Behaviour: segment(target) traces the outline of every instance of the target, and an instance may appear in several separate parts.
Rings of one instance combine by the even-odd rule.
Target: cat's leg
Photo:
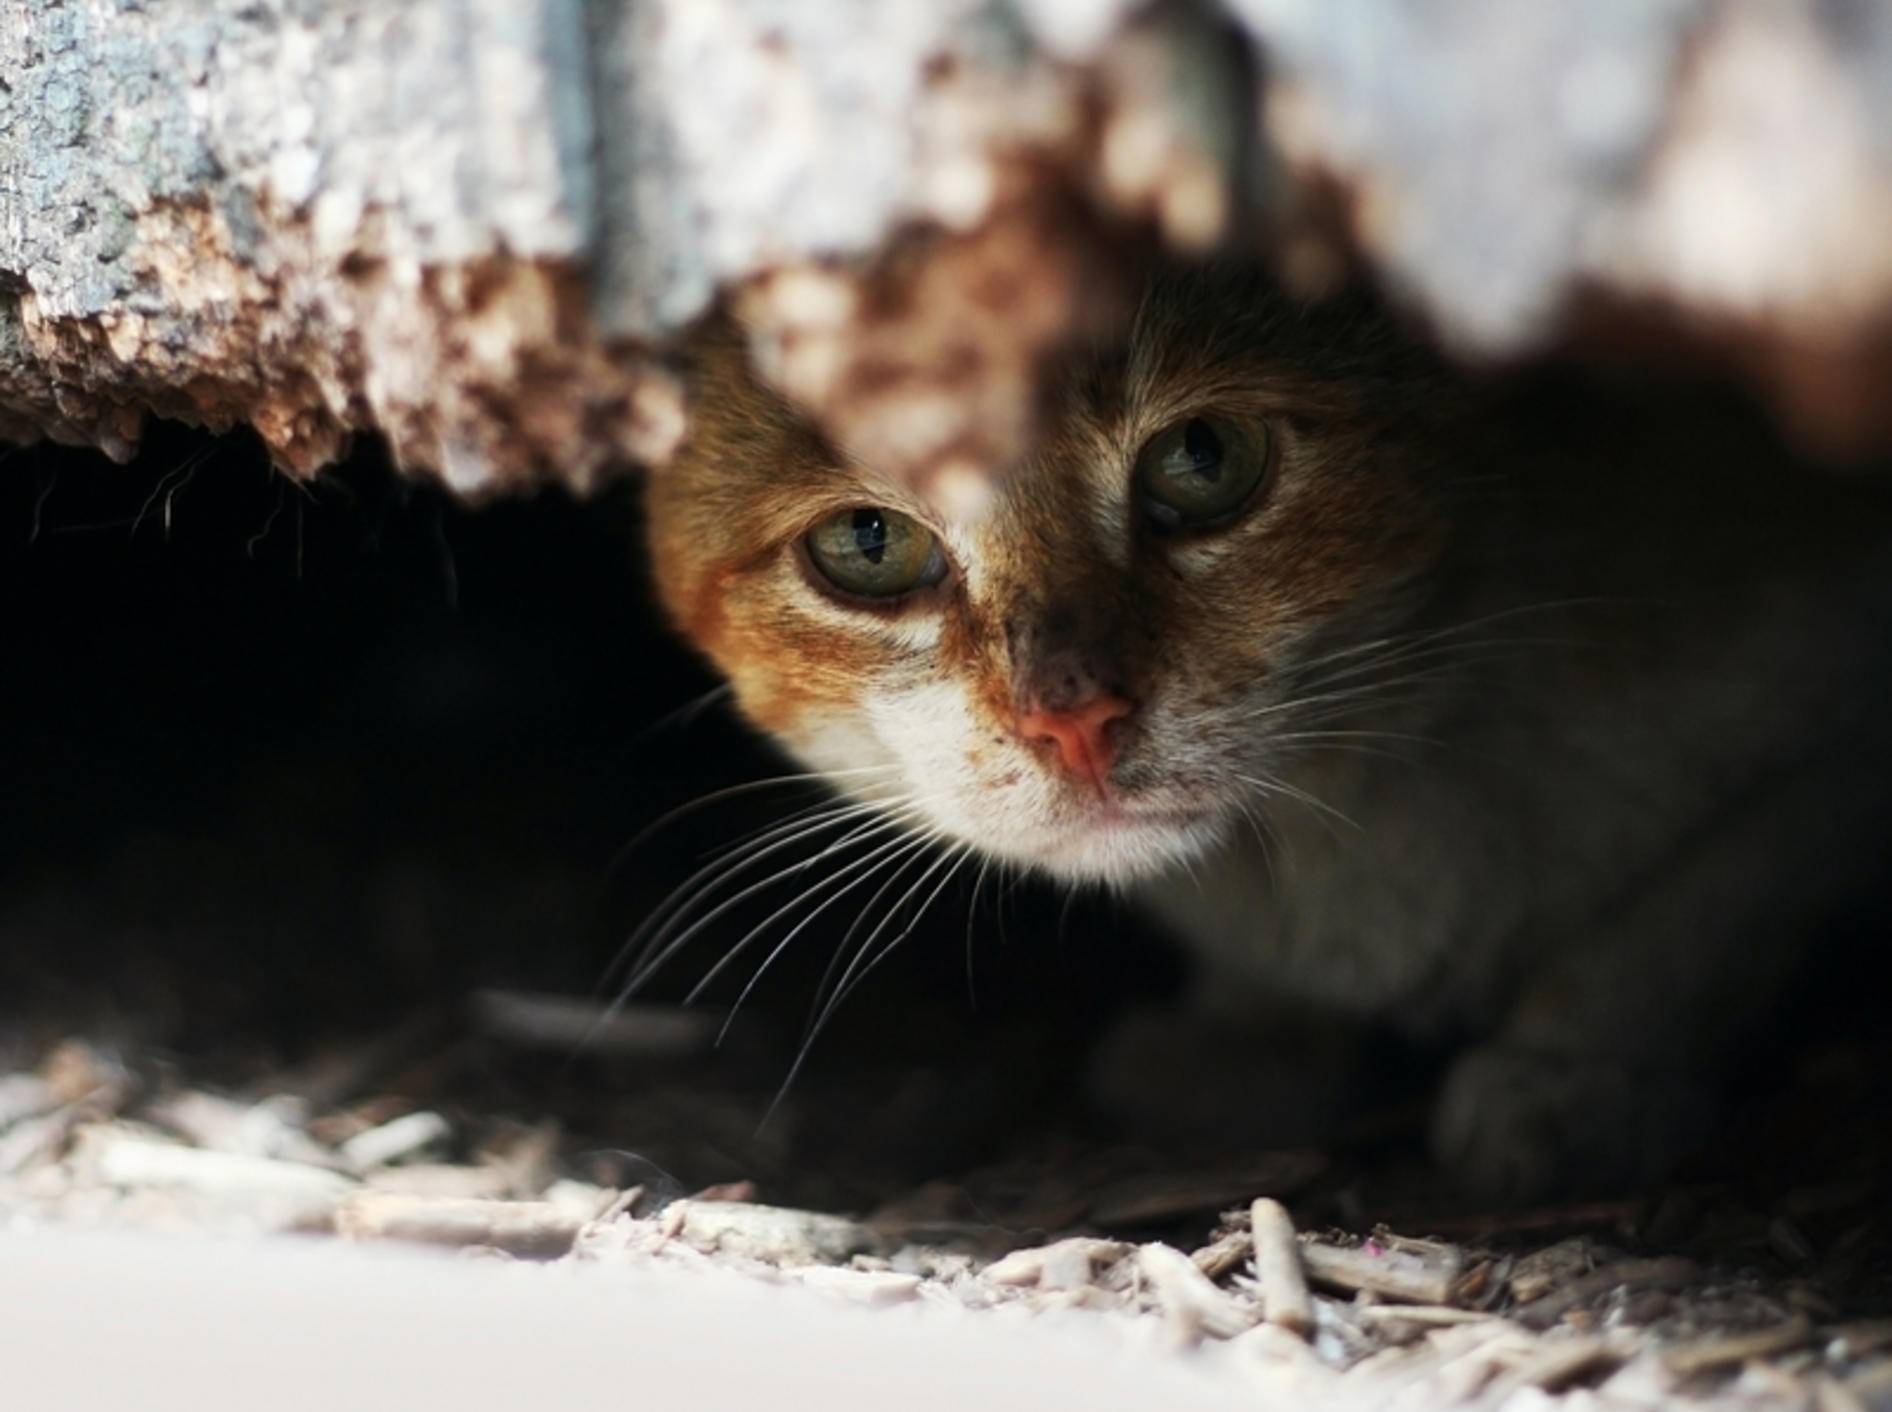
[[[1628,1187],[1663,1176],[1700,1145],[1720,1113],[1722,1075],[1740,1043],[1750,1038],[1815,933],[1879,868],[1881,824],[1871,798],[1875,761],[1829,759],[1783,769],[1656,866],[1583,936],[1559,944],[1493,1040],[1462,1055],[1448,1074],[1434,1111],[1433,1144],[1439,1158],[1489,1195],[1530,1200],[1569,1191]]]

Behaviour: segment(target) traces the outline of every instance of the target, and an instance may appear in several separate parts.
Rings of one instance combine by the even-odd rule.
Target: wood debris
[[[1016,1250],[987,1266],[982,1273],[984,1279],[997,1285],[1069,1290],[1089,1284],[1098,1268],[1122,1259],[1132,1249],[1127,1243],[1086,1237],[1075,1237],[1047,1245]]]
[[[1669,1349],[1663,1354],[1669,1367],[1681,1376],[1687,1376],[1785,1352],[1804,1346],[1814,1336],[1811,1321],[1803,1314],[1776,1325],[1742,1334],[1701,1338]]]
[[[213,1195],[289,1198],[319,1204],[338,1200],[355,1186],[351,1179],[334,1171],[302,1163],[194,1148],[109,1127],[92,1127],[78,1134],[79,1160],[108,1185],[129,1188],[182,1188]]]
[[[1280,1203],[1270,1198],[1257,1198],[1250,1207],[1254,1265],[1262,1297],[1265,1321],[1304,1337],[1313,1330],[1313,1307],[1291,1217]]]
[[[837,1264],[877,1247],[875,1234],[860,1223],[838,1216],[751,1203],[705,1200],[686,1200],[673,1203],[664,1214],[676,1238],[704,1252],[717,1252],[780,1265]]]
[[[1180,1343],[1193,1343],[1205,1336],[1225,1340],[1243,1332],[1255,1323],[1255,1317],[1203,1275],[1190,1258],[1174,1248],[1160,1243],[1150,1243],[1137,1248],[1137,1263],[1175,1339]]]
[[[334,1212],[337,1233],[353,1240],[397,1240],[452,1247],[489,1247],[522,1257],[551,1258],[568,1253],[581,1229],[600,1211],[600,1202],[516,1201],[421,1197],[382,1191],[355,1191],[341,1201]]]
[[[444,1143],[451,1134],[450,1124],[437,1113],[421,1111],[407,1114],[356,1134],[340,1144],[339,1153],[345,1163],[354,1171],[363,1173],[408,1159],[428,1148]]]
[[[1348,1292],[1366,1292],[1387,1298],[1423,1305],[1438,1305],[1451,1302],[1455,1285],[1464,1270],[1464,1255],[1454,1247],[1438,1246],[1427,1249],[1399,1248],[1371,1239],[1356,1245],[1342,1245],[1316,1240],[1304,1240],[1299,1251],[1308,1277],[1312,1282]]]
[[[1699,1273],[1693,1261],[1677,1257],[1624,1260],[1603,1267],[1515,1310],[1515,1317],[1529,1328],[1546,1329],[1569,1312],[1597,1297],[1617,1290],[1679,1287]]]
[[[26,1073],[0,1075],[0,1130],[22,1120],[40,1116],[58,1106],[61,1101],[50,1083],[42,1075]]]
[[[497,1258],[734,1271],[869,1311],[925,1304],[1035,1318],[1066,1313],[1151,1329],[1252,1381],[1261,1406],[1472,1412],[1885,1412],[1892,1407],[1892,1322],[1848,1319],[1804,1269],[1771,1286],[1676,1255],[1632,1254],[1588,1233],[1537,1245],[1483,1246],[1409,1237],[1381,1227],[1364,1237],[1300,1234],[1280,1201],[1253,1191],[1194,1250],[1115,1239],[1097,1210],[1137,1217],[1196,1210],[1242,1163],[1193,1185],[1171,1172],[1105,1166],[1093,1187],[1111,1201],[1060,1198],[1039,1173],[1011,1186],[1032,1211],[1068,1207],[1066,1233],[1007,1250],[1004,1230],[979,1217],[996,1187],[939,1185],[866,1221],[754,1199],[768,1184],[732,1177],[678,1199],[667,1172],[642,1159],[615,1168],[650,1176],[654,1194],[597,1176],[557,1124],[489,1121],[469,1130],[454,1107],[353,1090],[332,1110],[285,1089],[231,1096],[137,1080],[128,1068],[81,1044],[32,1075],[0,1076],[0,1224],[63,1211],[74,1224],[139,1223],[212,1229],[333,1231],[354,1242],[423,1244]],[[1783,1205],[1749,1221],[1745,1248],[1790,1270],[1800,1263],[1769,1230]],[[1245,1165],[1273,1185],[1309,1168],[1292,1154]],[[1622,1231],[1615,1207],[1591,1212],[1607,1231]],[[1554,1222],[1525,1215],[1517,1229],[1550,1232]],[[1846,1251],[1844,1237],[1816,1248]]]
[[[889,1271],[867,1271],[844,1267],[814,1265],[797,1271],[797,1279],[800,1284],[849,1303],[873,1307],[880,1307],[907,1302],[918,1298],[922,1283],[922,1276]]]

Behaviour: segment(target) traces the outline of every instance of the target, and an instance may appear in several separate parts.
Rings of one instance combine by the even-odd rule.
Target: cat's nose
[[[1017,732],[1025,741],[1055,745],[1061,763],[1071,775],[1089,782],[1102,793],[1117,750],[1112,725],[1133,714],[1132,702],[1104,692],[1066,709],[1032,709],[1019,712],[1016,721]]]

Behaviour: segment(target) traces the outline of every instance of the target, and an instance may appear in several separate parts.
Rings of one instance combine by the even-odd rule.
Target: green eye
[[[1209,525],[1229,518],[1249,501],[1266,474],[1270,459],[1269,437],[1264,427],[1242,432],[1218,420],[1195,417],[1170,427],[1151,440],[1139,454],[1134,473],[1137,494],[1146,514],[1162,528],[1179,528]]]
[[[934,536],[912,518],[882,507],[867,506],[841,511],[818,524],[805,538],[808,555],[818,570],[839,589],[861,597],[892,598],[940,581],[945,576],[945,558]]]

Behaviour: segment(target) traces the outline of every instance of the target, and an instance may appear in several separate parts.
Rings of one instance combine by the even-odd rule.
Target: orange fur
[[[1243,684],[1274,669],[1280,654],[1328,621],[1384,612],[1441,557],[1449,479],[1414,455],[1430,370],[1356,310],[1291,307],[1250,278],[1194,274],[1157,279],[1125,344],[1068,361],[1029,460],[1001,478],[988,513],[965,525],[827,442],[749,372],[740,331],[724,323],[696,346],[691,382],[694,428],[676,462],[653,482],[648,503],[657,586],[676,623],[730,678],[746,714],[820,767],[833,763],[809,743],[821,734],[854,734],[865,759],[900,748],[875,736],[873,696],[928,683],[960,694],[960,754],[973,778],[1011,779],[1034,834],[1084,828],[1046,754],[1009,738],[1030,662],[1077,640],[1104,645],[1119,688],[1139,705],[1112,781],[1122,802],[1172,810],[1211,773],[1201,760],[1173,761],[1152,733],[1165,723],[1240,705]],[[1140,517],[1130,478],[1139,450],[1168,426],[1210,412],[1271,436],[1277,463],[1258,503],[1228,526],[1167,534]],[[825,516],[858,505],[885,505],[917,517],[946,543],[953,568],[946,582],[889,607],[837,603],[803,561],[800,539]],[[1077,870],[1112,875],[1133,871],[1129,857],[1107,852]],[[1007,833],[971,825],[979,806],[967,803],[959,826],[988,846]],[[908,760],[909,787],[924,788],[931,761]],[[1192,570],[1188,559],[1208,545],[1220,562]]]

